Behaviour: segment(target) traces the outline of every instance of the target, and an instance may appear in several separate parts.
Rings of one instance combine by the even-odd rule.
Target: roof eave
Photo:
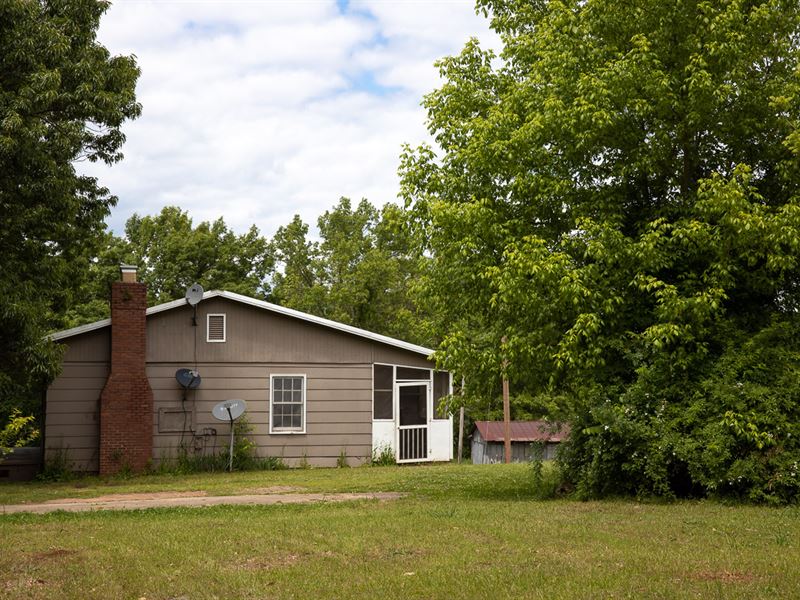
[[[220,297],[312,323],[419,354],[423,355],[427,358],[433,354],[434,350],[407,342],[327,319],[246,296],[232,292],[213,290],[203,293],[203,300]],[[47,336],[49,340],[57,341],[103,328],[112,324],[110,319],[103,320],[54,333]],[[187,305],[185,298],[150,307],[146,311],[147,316]]]
[[[102,320],[49,334],[46,338],[53,341],[58,341],[66,338],[100,329],[111,324],[111,319],[104,319]]]
[[[434,350],[407,342],[334,321],[260,300],[241,295],[233,292],[223,291],[216,293],[222,297],[268,310],[274,312],[348,333],[424,355],[428,357],[433,354]]]

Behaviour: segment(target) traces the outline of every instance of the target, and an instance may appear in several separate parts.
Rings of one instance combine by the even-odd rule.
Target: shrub
[[[48,451],[49,457],[43,462],[43,468],[37,476],[37,480],[51,482],[58,482],[69,481],[75,478],[75,474],[72,469],[67,457],[67,450],[64,448],[52,448]]]
[[[234,470],[248,470],[253,468],[253,463],[256,458],[255,453],[256,444],[247,436],[252,433],[252,427],[245,417],[243,416],[234,422],[233,458],[232,463]],[[226,466],[228,463],[230,450],[228,445],[223,448],[222,455]]]
[[[297,466],[297,468],[302,469],[309,469],[312,467],[311,466],[308,460],[308,456],[306,451],[304,450],[301,458]]]
[[[561,457],[566,477],[576,484],[579,497],[592,497],[617,494],[655,495],[668,498],[713,496],[758,503],[781,504],[797,502],[800,492],[800,338],[795,318],[765,326],[755,335],[729,334],[717,358],[711,358],[695,373],[669,372],[660,365],[640,369],[638,380],[623,390],[608,389],[584,401],[587,408],[574,420],[570,439]]]
[[[338,457],[337,458],[337,462],[336,464],[337,468],[349,468],[347,453],[345,448],[342,448]]]
[[[34,426],[35,416],[24,416],[18,408],[12,410],[8,423],[0,431],[0,459],[11,452],[13,448],[26,446],[39,438],[39,430]]]
[[[394,452],[390,446],[384,445],[385,446],[380,446],[373,449],[370,464],[372,466],[389,466],[397,464]]]
[[[532,493],[533,497],[540,500],[554,498],[557,494],[561,485],[561,475],[556,465],[552,461],[544,462],[544,443],[540,442],[535,442],[531,444],[531,459],[529,463],[531,472],[532,486]]]

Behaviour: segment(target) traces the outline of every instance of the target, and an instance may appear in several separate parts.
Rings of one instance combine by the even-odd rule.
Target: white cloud
[[[414,145],[428,139],[421,99],[438,84],[434,60],[460,51],[469,36],[477,36],[495,48],[499,45],[486,20],[475,15],[471,1],[352,1],[343,14],[334,1],[150,2],[132,0],[115,2],[101,24],[99,38],[114,54],[136,54],[142,73],[136,95],[144,106],[141,118],[126,125],[125,160],[111,168],[95,165],[84,167],[121,198],[108,223],[119,233],[131,213],[153,214],[169,203],[189,211],[196,222],[221,217],[239,232],[254,223],[268,236],[298,213],[311,224],[341,196],[366,197],[377,205],[396,199],[398,157],[404,141]]]

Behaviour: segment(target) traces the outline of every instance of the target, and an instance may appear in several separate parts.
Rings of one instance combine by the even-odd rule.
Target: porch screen
[[[440,371],[434,372],[433,399],[434,419],[447,419],[449,416],[449,409],[446,402],[443,406],[441,399],[449,394],[450,376],[450,372]]]
[[[423,369],[406,367],[397,367],[397,372],[396,377],[398,381],[403,381],[430,380],[431,375],[431,371],[427,369]]]
[[[389,365],[383,365],[375,364],[373,378],[373,419],[393,419],[393,367]]]

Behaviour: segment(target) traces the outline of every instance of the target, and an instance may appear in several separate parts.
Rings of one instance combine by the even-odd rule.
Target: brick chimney
[[[153,420],[153,394],[145,371],[146,351],[146,284],[137,282],[135,266],[121,265],[121,281],[113,283],[111,289],[111,356],[110,373],[100,398],[100,444],[99,467],[101,475],[113,474],[124,468],[139,471],[143,470],[152,456]]]

